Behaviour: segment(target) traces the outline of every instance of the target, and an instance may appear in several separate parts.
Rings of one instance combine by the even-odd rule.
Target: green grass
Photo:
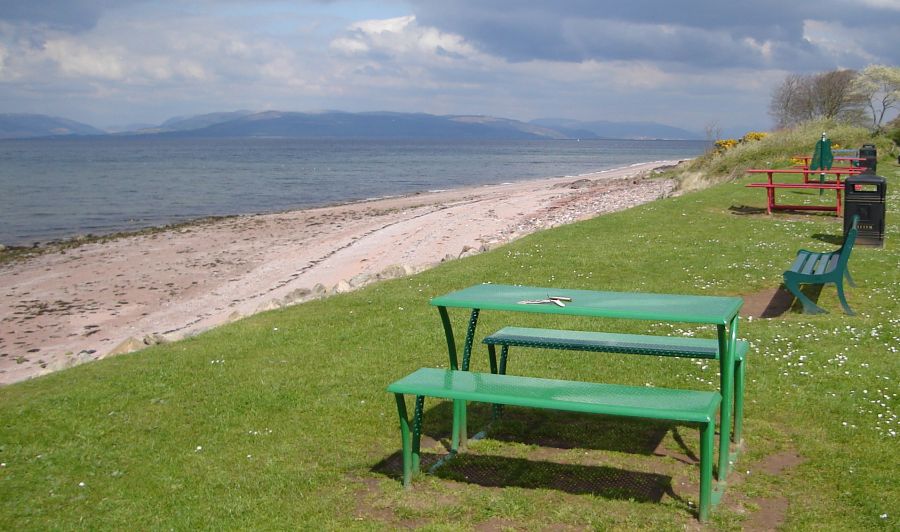
[[[698,452],[697,430],[658,423],[511,409],[487,439],[473,443],[468,453],[432,474],[416,477],[413,491],[403,491],[397,479],[400,441],[394,401],[384,389],[389,382],[422,366],[447,366],[447,354],[440,322],[428,298],[481,281],[596,289],[747,296],[776,287],[798,248],[832,250],[842,231],[838,218],[812,214],[749,214],[731,207],[765,205],[763,191],[744,188],[745,179],[533,235],[497,250],[363,290],[251,317],[188,340],[100,361],[0,389],[0,520],[0,529],[307,529],[388,529],[410,526],[438,530],[492,528],[682,529],[695,524],[691,501],[696,501],[697,466],[684,461]],[[773,319],[741,320],[740,337],[750,340],[745,427],[747,447],[733,473],[723,503],[714,509],[710,529],[737,529],[752,522],[773,500],[790,503],[778,521],[787,529],[897,529],[899,521],[898,394],[900,339],[900,230],[900,171],[892,160],[882,156],[878,172],[889,179],[886,248],[855,248],[849,264],[859,287],[847,289],[857,317],[843,315],[833,287],[823,289],[818,301],[830,314],[811,316],[792,311]],[[510,356],[511,373],[629,384],[716,389],[716,367],[696,360],[518,349]],[[508,324],[712,337],[715,331],[693,325],[524,316],[485,312],[479,327],[480,336]],[[447,403],[427,402],[423,451],[431,462],[444,453],[451,415]],[[491,413],[483,405],[473,405],[471,427],[484,426]],[[796,452],[803,459],[780,470],[771,457]],[[480,344],[473,357],[474,370],[487,370],[487,354]],[[465,328],[466,314],[451,312],[457,332]]]

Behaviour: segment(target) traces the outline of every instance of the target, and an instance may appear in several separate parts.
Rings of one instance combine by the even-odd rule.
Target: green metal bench
[[[484,338],[482,342],[488,346],[491,373],[505,374],[510,346],[536,348],[648,355],[667,356],[684,358],[719,359],[718,340],[682,337],[672,337],[532,328],[514,327],[506,327]],[[735,344],[734,373],[734,442],[741,442],[745,366],[744,360],[749,348],[749,342],[738,339]],[[495,345],[501,345],[501,353],[498,367]],[[499,407],[494,413],[500,414]]]
[[[423,368],[387,386],[387,390],[395,394],[401,429],[403,464],[403,485],[410,487],[412,474],[419,470],[421,425],[425,397],[454,400],[453,430],[455,435],[467,401],[617,416],[667,420],[698,425],[700,429],[700,485],[699,520],[706,520],[713,502],[712,491],[713,446],[716,414],[721,400],[720,393],[712,392],[603,384],[429,368]],[[416,395],[414,416],[411,424],[407,414],[405,395]]]
[[[848,261],[858,233],[857,224],[860,216],[854,215],[843,245],[836,251],[821,253],[801,249],[790,268],[783,275],[785,287],[802,303],[804,312],[812,314],[826,313],[824,309],[815,304],[809,297],[800,290],[800,284],[818,284],[835,283],[840,302],[845,312],[851,316],[855,314],[848,304],[844,294],[843,281],[845,276],[850,286],[856,286],[848,270]]]

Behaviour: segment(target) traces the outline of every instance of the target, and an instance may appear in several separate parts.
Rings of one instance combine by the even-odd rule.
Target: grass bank
[[[758,213],[765,205],[763,191],[745,188],[741,178],[707,189],[529,236],[497,250],[363,290],[255,316],[191,339],[85,365],[0,390],[0,529],[298,529],[387,529],[566,528],[679,530],[695,526],[697,434],[693,429],[665,424],[508,409],[503,423],[435,475],[418,477],[408,493],[399,484],[399,435],[393,398],[384,391],[389,382],[421,366],[447,366],[447,356],[438,314],[427,304],[431,297],[479,282],[490,282],[656,292],[755,296],[776,287],[798,248],[831,250],[841,238],[841,221],[831,216]],[[883,249],[857,247],[849,265],[860,287],[847,289],[856,317],[843,315],[833,288],[823,289],[818,300],[830,314],[811,316],[789,311],[771,319],[742,319],[740,336],[750,341],[745,421],[746,448],[708,528],[729,530],[752,524],[797,529],[897,529],[900,498],[897,419],[900,339],[900,229],[900,170],[884,157],[878,172],[889,179],[887,246]],[[716,367],[700,361],[517,349],[509,365],[512,373],[629,384],[716,389]],[[713,337],[714,331],[688,325],[570,319],[566,327]],[[451,409],[433,400],[426,405],[423,448],[429,461],[445,453]],[[507,324],[563,326],[546,317],[484,313],[479,336]],[[475,405],[470,426],[484,424],[490,411]],[[472,368],[487,370],[487,354],[478,348]],[[458,331],[468,316],[452,313]]]
[[[873,137],[869,130],[828,120],[821,120],[805,123],[792,129],[769,134],[760,140],[743,141],[729,149],[718,152],[712,150],[680,167],[672,173],[680,180],[682,190],[694,190],[701,189],[713,184],[734,180],[744,175],[744,171],[749,168],[776,168],[787,167],[792,164],[790,157],[794,155],[812,155],[816,140],[825,132],[836,149],[857,149],[864,143],[875,143],[879,154],[886,157],[896,153],[894,143],[885,136]],[[891,160],[896,161],[896,154]]]

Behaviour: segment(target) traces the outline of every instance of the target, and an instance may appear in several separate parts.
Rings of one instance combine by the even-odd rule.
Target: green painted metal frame
[[[848,263],[858,232],[857,226],[859,215],[854,215],[849,230],[842,246],[833,252],[820,253],[801,249],[789,270],[784,272],[783,277],[784,283],[787,288],[802,304],[804,313],[813,314],[819,314],[827,312],[811,300],[800,288],[800,284],[820,284],[833,283],[836,287],[839,300],[846,314],[852,316],[856,314],[848,304],[844,292],[843,281],[845,276],[850,286],[857,286],[849,272]],[[821,272],[816,272],[821,264]],[[835,265],[829,269],[833,260]]]
[[[556,314],[580,316],[693,323],[716,325],[720,357],[720,392],[722,399],[720,410],[720,430],[716,496],[720,497],[725,488],[727,475],[739,455],[742,436],[744,375],[744,360],[736,364],[735,355],[739,315],[743,300],[737,297],[699,296],[667,294],[647,294],[483,284],[433,298],[430,305],[437,307],[443,323],[452,369],[457,369],[457,352],[455,339],[447,308],[472,308],[463,349],[463,370],[468,370],[474,336],[480,311],[488,310]],[[468,432],[465,401],[454,400],[454,428],[451,446],[451,453],[465,446]],[[546,298],[550,295],[568,297],[573,301],[562,308],[556,305],[518,304],[519,301]],[[738,444],[735,453],[731,451],[731,442]],[[506,363],[501,352],[501,365]]]
[[[551,330],[511,327],[506,327],[482,340],[487,345],[491,373],[506,374],[509,347],[514,346],[584,351],[713,359],[719,359],[719,349],[718,340],[708,340],[693,338],[673,338],[641,335],[596,333],[579,331]],[[740,445],[742,438],[745,359],[749,351],[749,342],[737,340],[735,328],[735,344],[733,383],[733,393],[734,409],[732,441]],[[498,419],[502,414],[503,405],[493,405],[494,419]],[[502,347],[499,368],[497,363],[496,348],[498,344]],[[596,339],[600,343],[593,345],[589,344],[590,339]],[[564,339],[573,337],[575,342],[568,342]],[[716,347],[709,347],[710,342],[714,343]],[[539,331],[543,336],[536,336]],[[612,345],[607,342],[614,341]]]
[[[420,449],[422,416],[425,396],[447,399],[464,404],[468,400],[498,404],[509,404],[528,407],[655,419],[667,419],[699,425],[700,429],[700,485],[698,518],[706,522],[712,506],[719,502],[723,489],[723,484],[714,487],[712,479],[715,425],[715,414],[722,397],[705,392],[624,386],[510,376],[495,373],[485,374],[466,371],[423,368],[389,385],[388,390],[394,393],[400,422],[404,488],[410,488],[412,476],[420,470]],[[648,394],[664,394],[671,399],[660,406],[660,399],[653,399],[654,406],[643,406],[633,402],[633,398]],[[415,408],[412,424],[409,419],[405,399],[406,394],[415,396]],[[630,399],[624,403],[607,403],[602,399],[605,390],[608,397],[618,397],[627,395]],[[597,401],[590,400],[596,392],[600,394]],[[688,403],[683,403],[681,397],[691,397]],[[459,420],[454,414],[454,431]],[[519,391],[524,387],[529,393]]]

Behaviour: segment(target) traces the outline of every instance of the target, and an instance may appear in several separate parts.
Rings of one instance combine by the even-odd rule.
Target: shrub
[[[717,152],[724,152],[738,145],[738,141],[734,139],[722,139],[716,141],[714,145]]]
[[[745,134],[741,140],[744,142],[759,141],[764,139],[768,134],[765,132],[758,132],[752,131]]]

